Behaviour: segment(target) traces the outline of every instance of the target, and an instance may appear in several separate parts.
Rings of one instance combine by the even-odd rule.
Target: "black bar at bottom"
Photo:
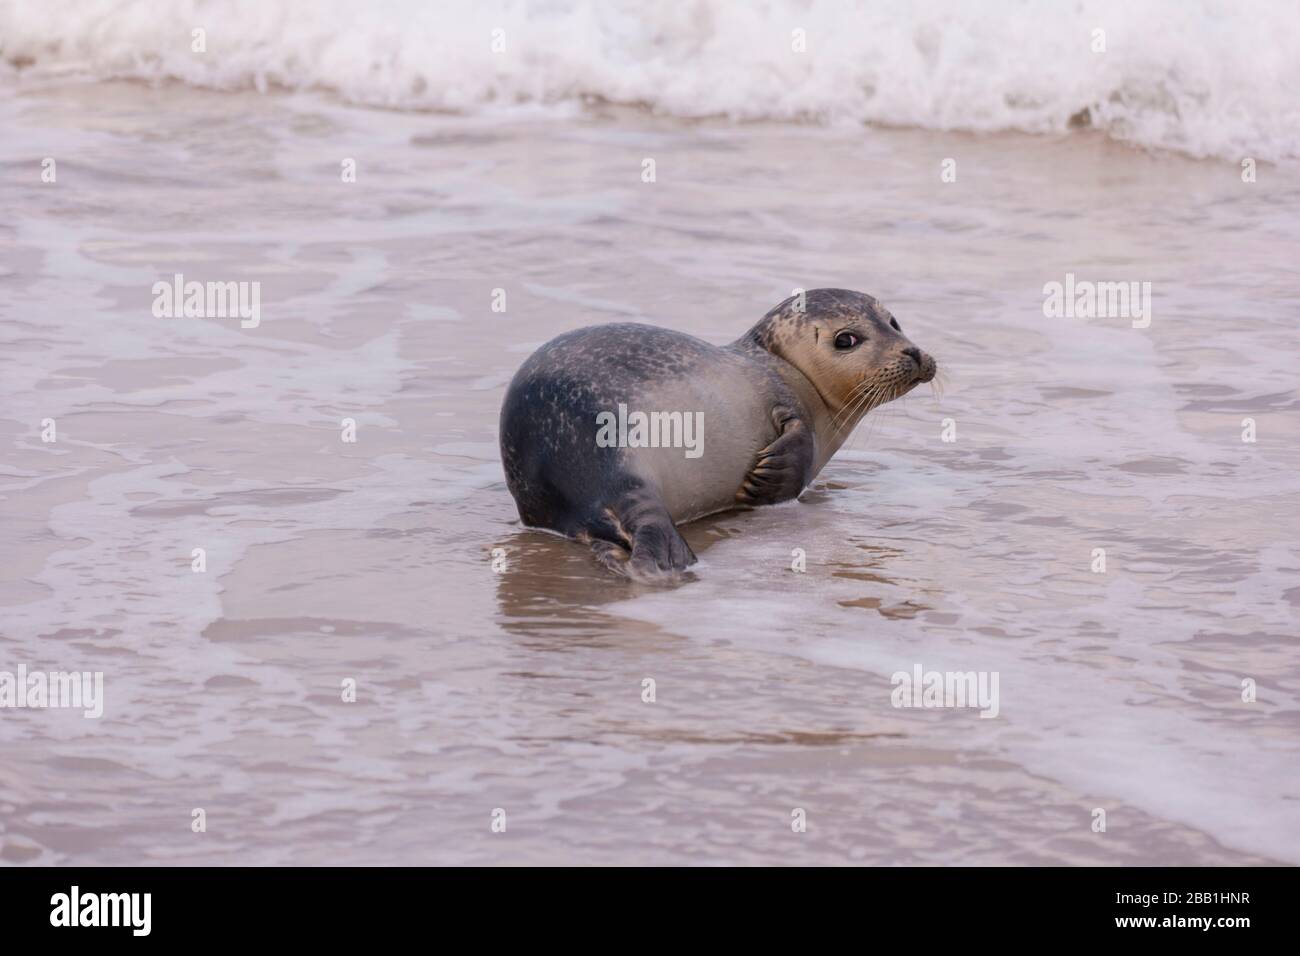
[[[619,945],[630,938],[653,939],[672,926],[698,927],[698,935],[725,935],[733,945],[747,936],[771,944],[773,934],[847,932],[863,943],[887,938],[968,939],[1041,940],[1045,930],[1064,940],[1129,937],[1144,942],[1208,940],[1227,945],[1283,930],[1296,876],[1294,869],[672,869],[216,868],[0,868],[0,922],[6,942],[57,943],[74,935],[79,943],[148,939],[209,944],[284,941],[300,945],[362,943],[446,928],[464,929],[485,940],[514,932],[536,944],[554,938]],[[605,929],[619,936],[591,935]]]

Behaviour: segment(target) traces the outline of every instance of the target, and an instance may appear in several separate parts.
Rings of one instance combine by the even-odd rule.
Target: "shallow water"
[[[1296,341],[1300,192],[1294,167],[1263,165],[1250,185],[1235,164],[1140,153],[1097,136],[1038,137],[679,121],[608,107],[490,119],[359,109],[320,97],[51,82],[0,97],[1,420],[8,437],[0,496],[0,668],[104,671],[107,705],[98,722],[64,710],[0,710],[0,861],[46,863],[1300,863]],[[496,417],[505,384],[531,349],[566,329],[637,319],[728,342],[795,287],[853,287],[878,295],[943,369],[943,394],[919,391],[872,414],[799,503],[706,519],[683,532],[702,560],[693,581],[669,591],[611,581],[577,544],[520,528],[496,455]],[[151,285],[178,272],[201,281],[261,281],[262,322],[153,317]],[[1001,711],[894,709],[889,675],[914,668],[998,672]],[[1153,320],[1044,318],[1043,284],[1078,278],[1152,282]],[[39,181],[45,156],[57,158],[57,183]],[[357,159],[357,183],[340,182],[342,159]],[[642,158],[656,158],[657,182],[641,182]],[[357,442],[341,442],[341,419],[357,421]],[[939,181],[946,157],[957,159],[957,182]],[[193,548],[206,549],[207,572],[191,572]],[[793,809],[807,811],[807,833],[791,832]],[[44,418],[56,420],[58,442],[41,442]],[[202,807],[208,831],[191,833],[192,809]],[[807,573],[790,571],[792,550],[806,552]]]

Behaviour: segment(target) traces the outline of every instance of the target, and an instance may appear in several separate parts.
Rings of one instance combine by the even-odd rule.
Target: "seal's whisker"
[[[849,397],[838,412],[832,417],[831,426],[834,434],[850,422],[855,421],[856,411],[862,404],[866,396],[878,388],[878,384],[868,381],[864,381],[854,388]]]
[[[868,420],[865,438],[861,440],[869,447],[878,423],[879,417],[873,417]],[[858,450],[858,440],[855,438],[853,445],[854,450]],[[864,420],[868,417],[864,415]],[[854,434],[861,434],[859,432]]]
[[[860,397],[851,407],[847,406],[849,413],[841,424],[840,428],[847,427],[856,427],[857,423],[873,408],[878,406],[881,402],[876,401],[881,395],[883,386],[874,382],[869,388],[863,390]]]
[[[864,413],[862,409],[870,410],[871,403],[877,396],[881,387],[878,383],[864,383],[864,386],[857,390],[851,403],[847,403],[841,410],[844,415],[843,420],[840,424],[840,428],[847,427],[851,424],[856,425]]]
[[[936,371],[934,378],[930,382],[932,391],[937,401],[941,402],[947,385],[947,374],[941,369]]]
[[[872,411],[889,403],[894,390],[882,385],[878,387],[877,403],[868,411]],[[868,425],[865,442],[869,445],[874,434],[882,418],[878,416],[871,419]],[[855,440],[854,447],[854,451],[858,447]],[[884,413],[888,415],[888,410]]]
[[[873,436],[876,430],[885,428],[883,424],[887,416],[896,414],[894,407],[882,407],[881,413],[873,418],[868,433],[868,443]]]
[[[856,422],[858,419],[854,411],[860,403],[861,398],[855,398],[852,404],[845,404],[832,420],[830,428],[833,439],[838,440],[842,432]]]

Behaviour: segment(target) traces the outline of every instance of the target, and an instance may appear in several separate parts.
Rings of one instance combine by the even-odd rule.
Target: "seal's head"
[[[932,380],[936,372],[936,361],[906,338],[897,320],[873,296],[842,289],[816,289],[788,298],[771,310],[747,335],[746,339],[794,366],[812,384],[833,414],[854,421],[876,406],[900,397],[918,384]]]

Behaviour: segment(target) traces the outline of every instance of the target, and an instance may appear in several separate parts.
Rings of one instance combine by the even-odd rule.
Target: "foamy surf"
[[[378,0],[364,6],[333,0],[302,6],[282,0],[95,2],[0,3],[0,55],[9,70],[31,78],[68,75],[178,81],[214,89],[327,89],[351,102],[388,108],[474,112],[524,104],[563,105],[592,99],[639,105],[673,116],[909,126],[947,131],[1061,133],[1081,127],[1098,128],[1117,140],[1196,156],[1277,161],[1300,156],[1300,18],[1285,0],[1240,6],[1212,1],[1135,4],[1097,0],[1072,4],[1004,0],[973,5],[929,0],[904,6],[885,2],[776,2],[754,5],[709,0],[667,5],[569,0],[542,3]]]

